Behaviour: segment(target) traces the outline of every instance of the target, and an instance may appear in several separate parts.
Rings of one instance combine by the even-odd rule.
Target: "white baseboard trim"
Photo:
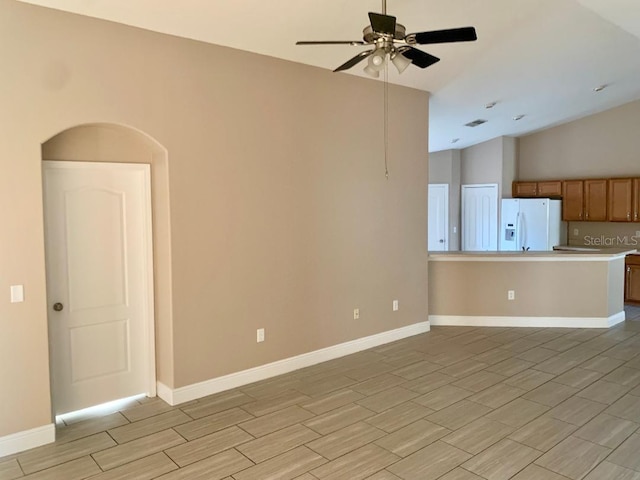
[[[159,397],[171,405],[177,405],[209,395],[252,383],[354,353],[405,338],[430,331],[430,322],[422,322],[416,324],[358,339],[278,361],[220,377],[215,378],[199,383],[173,389],[159,382],[157,391]]]
[[[465,316],[443,315],[430,315],[429,320],[432,326],[477,326],[500,327],[551,327],[574,328],[608,328],[625,321],[625,311],[606,317],[518,317],[496,316]]]
[[[51,443],[55,441],[55,425],[52,423],[47,425],[1,437],[0,438],[0,457],[2,457],[27,450],[33,448],[46,444]]]

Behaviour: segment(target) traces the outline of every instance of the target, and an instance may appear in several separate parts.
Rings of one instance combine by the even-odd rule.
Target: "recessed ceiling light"
[[[594,88],[593,89],[594,92],[600,92],[604,90],[608,86],[605,84],[601,85],[600,85]]]
[[[477,119],[473,121],[466,124],[465,125],[465,126],[470,127],[476,127],[483,124],[487,122],[487,120],[481,119]]]
[[[455,138],[451,140],[452,145],[453,144],[457,143],[460,139],[461,138]]]
[[[494,107],[494,106],[498,103],[494,101],[494,102],[487,103],[485,106],[485,109],[490,109]]]
[[[512,117],[514,121],[516,121],[520,120],[526,116],[524,114],[520,114],[518,115],[517,115],[513,117]]]

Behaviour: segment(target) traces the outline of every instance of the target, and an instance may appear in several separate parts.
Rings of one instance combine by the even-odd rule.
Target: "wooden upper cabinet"
[[[523,197],[535,197],[537,194],[537,182],[512,182],[512,195],[514,198]]]
[[[610,179],[608,187],[608,220],[618,222],[630,222],[634,220],[633,204],[634,200],[634,179],[626,178],[621,179]]]
[[[607,201],[608,179],[594,179],[592,180],[584,180],[584,208],[585,212],[584,216],[584,220],[589,221],[607,221],[608,202]]]
[[[562,194],[563,198],[562,207],[563,212],[562,216],[564,221],[583,221],[584,183],[582,180],[568,180],[562,182]]]
[[[632,209],[632,213],[633,221],[636,222],[640,221],[640,178],[634,178],[633,181],[633,186]]]
[[[547,198],[560,197],[562,196],[562,181],[538,181],[537,184],[537,197]]]

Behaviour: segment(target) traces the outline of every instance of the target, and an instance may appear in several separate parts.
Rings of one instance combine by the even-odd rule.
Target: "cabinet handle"
[[[627,220],[630,220],[630,214],[628,211],[627,216]]]

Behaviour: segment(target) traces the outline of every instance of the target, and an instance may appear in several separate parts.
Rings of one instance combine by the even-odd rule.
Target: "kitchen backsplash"
[[[631,247],[640,249],[640,223],[592,222],[568,222],[568,233],[567,237],[569,245],[578,246],[605,247]]]

